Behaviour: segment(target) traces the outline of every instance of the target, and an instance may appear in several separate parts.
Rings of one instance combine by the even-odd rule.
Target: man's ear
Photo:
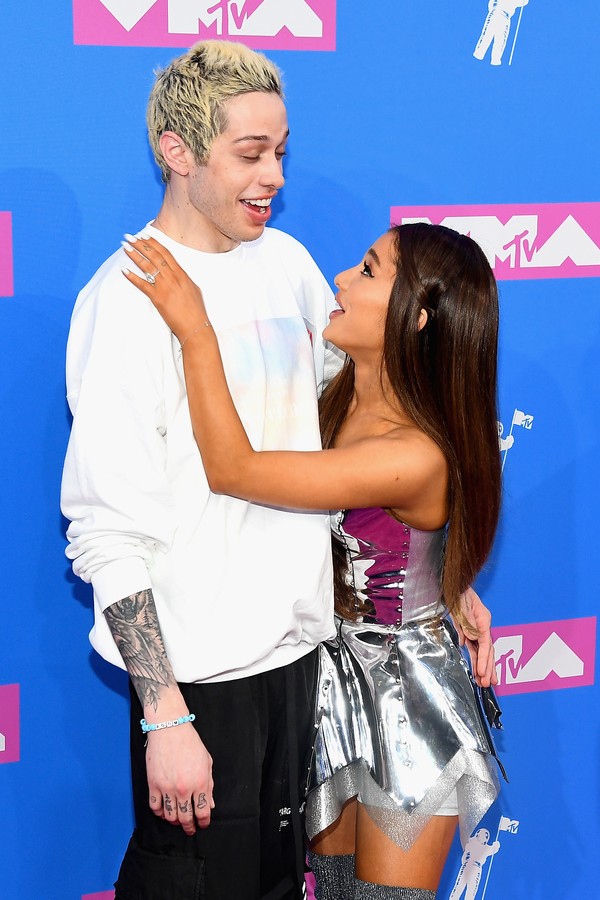
[[[171,170],[177,174],[186,176],[189,173],[191,154],[188,148],[181,138],[174,132],[170,131],[166,131],[159,137],[159,144],[161,152],[167,164]]]

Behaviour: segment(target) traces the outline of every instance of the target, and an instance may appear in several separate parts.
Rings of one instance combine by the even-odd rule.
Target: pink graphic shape
[[[552,279],[565,278],[600,277],[600,203],[581,203],[430,206],[396,206],[391,208],[391,222],[398,225],[408,220],[427,220],[435,224],[444,224],[470,236],[480,244],[486,253],[498,280]]]
[[[305,878],[307,890],[307,900],[314,900],[315,878],[312,872],[307,872]]]
[[[12,216],[10,212],[0,212],[0,297],[10,297],[14,295],[13,251],[12,240]]]
[[[9,685],[0,685],[0,764],[20,761],[20,687],[18,683]]]
[[[115,894],[113,890],[102,892],[82,895],[81,900],[114,900]]]
[[[596,633],[596,617],[583,618],[492,628],[499,684],[496,689],[498,694],[516,694],[588,686],[594,684]]]
[[[254,49],[334,51],[336,44],[336,0],[255,0],[151,0],[73,0],[74,43],[84,45],[164,47],[187,48],[197,41],[212,38],[239,41]],[[186,31],[176,30],[178,22],[186,22]]]

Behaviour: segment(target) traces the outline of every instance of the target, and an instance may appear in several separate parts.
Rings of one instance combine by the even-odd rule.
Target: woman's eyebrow
[[[381,263],[378,255],[376,251],[372,248],[370,248],[367,252],[366,256],[371,256],[377,266],[381,267]]]

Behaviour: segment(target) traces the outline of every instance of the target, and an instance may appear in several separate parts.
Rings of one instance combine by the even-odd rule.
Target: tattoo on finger
[[[189,805],[189,801],[185,800],[187,801],[181,802],[179,802],[178,805],[179,810],[183,813],[187,813],[188,811]]]
[[[164,807],[167,813],[171,814],[173,811],[173,807],[172,802],[169,796],[170,795],[165,794],[164,797]]]
[[[196,805],[198,809],[201,809],[207,806],[207,802],[205,793],[200,793],[198,796],[197,804]]]

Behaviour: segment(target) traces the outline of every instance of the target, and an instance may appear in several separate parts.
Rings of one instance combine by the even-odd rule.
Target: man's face
[[[276,93],[253,92],[235,97],[226,103],[227,127],[213,142],[207,163],[203,165],[191,163],[187,183],[188,200],[200,217],[207,251],[224,252],[233,248],[241,242],[254,240],[260,236],[271,214],[270,202],[284,183],[282,160],[288,135],[288,127],[285,105]]]

